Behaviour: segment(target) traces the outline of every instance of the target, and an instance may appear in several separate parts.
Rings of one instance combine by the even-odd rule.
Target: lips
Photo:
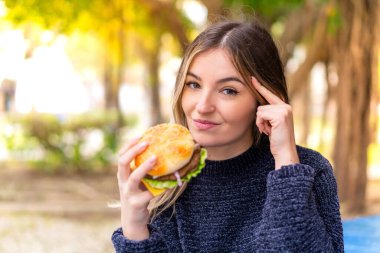
[[[221,124],[214,122],[206,120],[200,119],[193,119],[193,120],[195,127],[199,129],[200,130],[207,130],[215,127]]]

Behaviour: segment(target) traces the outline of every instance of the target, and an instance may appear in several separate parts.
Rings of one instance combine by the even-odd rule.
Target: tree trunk
[[[369,142],[369,118],[371,91],[373,90],[374,81],[377,74],[375,70],[378,54],[375,35],[379,32],[375,28],[379,26],[379,19],[380,5],[378,1],[339,0],[338,2],[342,19],[342,24],[337,38],[336,49],[336,60],[338,71],[339,80],[337,90],[337,128],[334,154],[334,158],[340,198],[346,211],[354,213],[364,210],[365,206],[365,201],[367,178],[367,150]]]
[[[328,153],[332,153],[332,149],[330,149],[330,140],[325,140],[324,135],[325,130],[331,127],[335,129],[336,121],[336,94],[336,90],[337,80],[333,79],[336,73],[336,69],[330,66],[331,64],[327,61],[325,61],[324,64],[326,68],[325,77],[327,84],[325,97],[323,103],[323,109],[321,120],[320,139],[319,146],[318,150],[326,150],[327,146],[329,146]]]
[[[118,83],[119,79],[117,76],[117,71],[118,73],[117,67],[112,64],[107,60],[106,60],[104,73],[105,93],[105,105],[106,109],[111,109],[109,110],[117,109],[119,105],[118,96]]]
[[[222,15],[224,16],[228,16],[228,11],[225,9],[223,9],[223,1],[219,0],[201,0],[202,4],[207,8],[208,14],[208,18],[207,16],[208,21],[213,22],[214,22],[220,19]]]
[[[304,85],[304,88],[302,92],[302,119],[303,125],[302,123],[303,130],[302,128],[301,142],[303,145],[307,145],[308,138],[310,131],[312,117],[312,106],[311,104],[312,100],[311,95],[310,78],[309,78],[304,81],[303,87]]]
[[[125,31],[126,27],[125,20],[123,14],[123,6],[122,2],[116,2],[111,4],[111,8],[114,12],[116,14],[117,20],[113,28],[108,31],[108,38],[105,43],[106,43],[105,70],[104,74],[105,90],[105,103],[106,109],[115,111],[117,115],[117,119],[115,127],[115,133],[123,124],[123,115],[120,107],[119,98],[119,94],[120,86],[123,81],[123,67],[125,63],[126,57],[125,47],[126,43],[126,36]]]
[[[294,96],[304,88],[304,80],[308,78],[311,70],[316,63],[320,61],[324,61],[327,57],[327,46],[328,38],[327,33],[328,19],[325,13],[321,12],[318,22],[315,24],[315,28],[312,36],[310,46],[309,44],[306,56],[304,61],[300,67],[295,72],[288,76],[288,83],[289,97],[291,98]]]
[[[157,35],[154,46],[152,50],[148,50],[147,55],[148,55],[147,59],[148,75],[148,83],[150,95],[150,107],[151,125],[155,125],[163,122],[163,117],[161,108],[160,97],[160,83],[159,78],[160,56],[161,39],[160,36],[162,35]]]
[[[155,26],[159,26],[161,30],[166,30],[172,34],[178,41],[181,47],[182,51],[185,51],[186,47],[188,46],[189,42],[184,24],[182,20],[181,14],[176,7],[176,1],[167,1],[147,0],[142,1],[138,1],[140,5],[147,9],[152,18],[152,21],[155,22]]]
[[[115,128],[118,129],[123,125],[123,115],[120,107],[119,98],[119,92],[123,77],[123,65],[125,62],[125,49],[124,45],[125,41],[124,31],[120,30],[118,35],[110,41],[111,44],[106,48],[111,48],[116,51],[116,55],[106,55],[105,58],[104,76],[105,98],[105,105],[106,109],[111,111],[115,111],[117,115],[117,119]],[[120,29],[124,29],[121,26]]]
[[[309,35],[309,31],[313,31],[315,25],[319,19],[326,18],[323,14],[325,11],[325,7],[321,8],[315,4],[315,1],[311,0],[306,0],[300,8],[295,9],[289,13],[284,24],[284,31],[279,39],[279,47],[282,61],[285,65],[291,57],[296,45],[304,38]]]

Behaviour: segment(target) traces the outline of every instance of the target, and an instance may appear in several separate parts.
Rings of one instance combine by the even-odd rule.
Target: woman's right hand
[[[149,221],[149,213],[147,208],[149,203],[153,196],[144,186],[141,181],[145,176],[147,172],[153,168],[156,162],[156,157],[152,157],[139,166],[139,167],[132,171],[131,170],[130,164],[138,154],[145,150],[149,143],[138,143],[139,138],[135,138],[126,144],[119,152],[118,167],[118,171],[117,175],[119,188],[121,207],[121,224],[124,236],[131,240],[143,240],[149,238],[149,233],[147,225]]]

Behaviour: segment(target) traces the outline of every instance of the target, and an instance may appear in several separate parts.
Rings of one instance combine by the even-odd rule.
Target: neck
[[[205,147],[207,151],[207,159],[216,161],[225,160],[235,157],[241,154],[247,150],[252,146],[253,142],[253,140],[247,140],[249,141],[243,143],[239,143],[239,145],[230,144],[221,146],[211,146]]]

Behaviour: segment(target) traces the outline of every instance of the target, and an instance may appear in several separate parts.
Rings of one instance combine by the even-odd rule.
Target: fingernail
[[[253,75],[252,78],[252,79],[256,84],[261,86],[261,84],[257,79],[257,77],[256,79]]]
[[[152,163],[156,161],[157,157],[158,156],[154,155],[149,158],[149,162]]]

